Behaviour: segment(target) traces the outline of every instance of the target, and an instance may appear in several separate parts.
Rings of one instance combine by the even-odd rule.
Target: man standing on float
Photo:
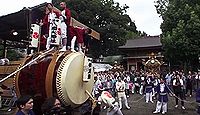
[[[68,32],[69,34],[69,29],[71,17],[71,11],[66,7],[66,3],[65,2],[61,2],[60,5],[62,11],[60,16],[61,22],[61,35],[62,47],[61,51],[66,51],[67,37],[69,40],[69,36]]]
[[[52,26],[54,22],[55,24],[55,19],[59,17],[59,12],[58,12],[54,10],[53,9],[54,5],[53,7],[53,4],[49,3],[47,3],[46,8],[46,14],[42,22],[39,23],[41,24],[39,25],[44,26],[45,30],[44,33],[45,34],[43,35],[48,34],[46,46],[47,51],[49,48],[50,50],[50,46],[52,42],[56,42],[55,41],[56,36],[55,33],[52,33],[52,28],[53,30]]]

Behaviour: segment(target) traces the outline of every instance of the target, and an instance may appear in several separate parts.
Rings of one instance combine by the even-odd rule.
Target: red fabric
[[[75,30],[73,26],[69,26],[68,31],[69,29],[69,38],[72,39],[76,34]]]
[[[67,18],[67,19],[65,23],[68,25],[66,26],[70,26],[71,16],[71,11],[67,8],[65,8],[65,14]]]
[[[42,35],[40,39],[40,50],[45,50],[46,48],[46,39],[44,35]]]
[[[75,28],[75,30],[77,38],[77,42],[79,43],[83,43],[84,41],[83,42],[84,39],[85,29],[77,28]]]

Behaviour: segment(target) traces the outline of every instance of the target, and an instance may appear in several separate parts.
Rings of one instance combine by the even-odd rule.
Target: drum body
[[[14,85],[16,89],[17,96],[24,95],[28,94],[33,96],[36,102],[35,106],[39,106],[35,108],[40,107],[46,98],[54,96],[54,97],[58,97],[65,106],[76,107],[84,103],[89,97],[85,92],[86,90],[92,93],[92,89],[94,81],[94,78],[93,67],[87,75],[89,74],[93,77],[88,78],[90,79],[86,81],[83,80],[84,76],[84,72],[88,72],[89,71],[84,71],[84,65],[88,65],[84,63],[86,63],[90,66],[89,61],[83,61],[89,59],[88,57],[82,54],[77,52],[75,53],[70,52],[66,52],[52,51],[41,58],[35,61],[26,67],[16,74],[15,79]],[[29,57],[28,57],[24,60],[24,64],[22,64],[22,66],[26,64],[32,60],[36,57],[40,55],[41,54],[35,54]]]

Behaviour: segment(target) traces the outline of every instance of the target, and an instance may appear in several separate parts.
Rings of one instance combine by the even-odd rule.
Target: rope
[[[186,102],[184,103],[189,103],[192,104],[197,102],[195,101],[191,101],[183,100],[177,96],[175,94],[169,87],[165,82],[165,84],[166,86],[172,95],[174,97],[181,101]]]
[[[142,100],[145,96],[144,94],[142,97],[137,100],[131,102],[136,103],[137,103]]]
[[[49,50],[48,50],[45,52],[41,54],[37,57],[32,60],[17,70],[7,76],[0,80],[0,84],[1,83],[9,78],[14,75],[18,72],[22,70],[23,69],[37,60],[45,56],[45,54],[46,54],[52,51],[54,48],[53,48]]]
[[[131,102],[136,103],[142,100],[146,95],[144,94],[142,97],[137,100]],[[152,92],[153,90],[152,88],[148,93]]]
[[[181,101],[183,101],[183,102],[191,104],[196,103],[196,101],[191,101],[183,100],[177,96],[176,96],[174,92],[173,94],[173,92],[165,82],[165,84],[166,86],[172,95],[174,97]],[[135,101],[131,101],[134,103],[136,103],[142,100],[145,96],[144,94],[141,98]],[[149,94],[152,90],[153,91],[153,89],[149,91]]]

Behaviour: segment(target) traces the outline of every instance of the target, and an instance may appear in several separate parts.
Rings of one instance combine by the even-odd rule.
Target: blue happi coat
[[[199,87],[196,93],[196,101],[198,104],[197,113],[200,115],[200,89]]]
[[[161,83],[159,84],[158,85],[156,88],[158,95],[158,101],[163,102],[168,102],[168,96],[169,90],[166,85],[167,84],[162,83],[161,85]]]
[[[151,93],[153,90],[153,85],[152,78],[150,77],[148,77],[145,82],[145,92],[147,93]]]

